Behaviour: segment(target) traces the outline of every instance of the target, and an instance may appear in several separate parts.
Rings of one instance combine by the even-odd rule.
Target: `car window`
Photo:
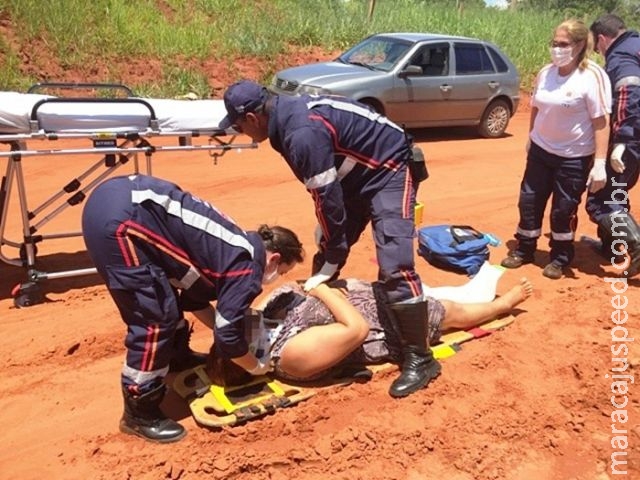
[[[343,54],[339,59],[344,62],[354,64],[366,66],[377,70],[388,71],[392,69],[405,55],[411,47],[410,43],[391,38],[379,37],[372,37],[365,40]]]
[[[431,44],[422,47],[413,55],[410,61],[410,65],[420,66],[425,76],[443,76],[448,75],[449,69],[449,44]]]
[[[461,75],[469,74],[494,73],[495,70],[490,58],[483,45],[464,43],[456,43],[454,47],[455,49],[456,74]]]
[[[509,68],[505,61],[504,61],[502,57],[495,49],[490,46],[487,46],[490,55],[493,60],[495,65],[496,65],[498,72],[507,72]]]

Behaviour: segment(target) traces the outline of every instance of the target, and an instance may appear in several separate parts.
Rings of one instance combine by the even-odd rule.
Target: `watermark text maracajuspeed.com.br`
[[[635,339],[629,335],[628,314],[629,297],[626,295],[628,288],[627,270],[630,260],[627,254],[628,248],[625,235],[629,230],[624,223],[631,221],[628,216],[628,208],[624,208],[620,211],[611,214],[612,240],[611,253],[616,256],[625,255],[624,262],[616,264],[616,257],[611,256],[611,265],[626,276],[618,277],[607,277],[603,279],[610,284],[611,289],[614,294],[611,298],[612,311],[611,320],[614,325],[611,330],[611,373],[604,376],[611,380],[610,389],[612,394],[610,399],[613,409],[611,413],[611,473],[615,475],[627,475],[627,452],[629,448],[629,433],[627,425],[634,423],[629,423],[629,395],[630,385],[634,385],[634,375],[627,373],[629,363],[628,358],[630,345]],[[612,191],[611,200],[605,203],[628,204],[628,192],[621,189]]]

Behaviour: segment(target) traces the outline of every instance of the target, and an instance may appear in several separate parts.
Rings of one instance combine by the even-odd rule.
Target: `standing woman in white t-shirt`
[[[532,96],[529,139],[527,143],[527,163],[520,189],[519,204],[520,219],[515,235],[517,246],[501,264],[508,268],[516,268],[533,261],[538,239],[541,235],[545,208],[550,195],[552,199],[550,219],[551,234],[550,245],[550,261],[544,268],[543,275],[556,280],[562,277],[564,268],[570,265],[574,256],[574,237],[577,224],[577,211],[582,195],[587,187],[594,192],[602,188],[606,181],[605,166],[609,133],[609,115],[611,111],[611,83],[603,69],[589,59],[593,47],[588,28],[581,20],[569,19],[556,27],[550,49],[552,63],[545,66],[538,73]]]

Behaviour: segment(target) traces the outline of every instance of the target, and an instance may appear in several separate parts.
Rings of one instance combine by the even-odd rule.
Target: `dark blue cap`
[[[228,87],[224,94],[224,102],[227,114],[220,123],[219,127],[226,130],[236,123],[237,119],[245,115],[250,112],[254,112],[264,105],[268,97],[267,89],[261,85],[255,82],[247,80],[241,80]]]

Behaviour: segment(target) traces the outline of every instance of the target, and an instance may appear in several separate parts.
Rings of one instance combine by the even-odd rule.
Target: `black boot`
[[[181,425],[163,414],[159,406],[165,394],[166,386],[163,384],[146,394],[136,396],[129,392],[126,387],[123,387],[124,407],[124,412],[120,422],[120,431],[129,434],[136,435],[152,442],[167,443],[178,441],[186,435],[186,431]]]
[[[434,359],[433,354],[428,344],[427,317],[428,313],[426,301],[412,304],[394,304],[390,306],[403,343],[403,361],[401,374],[391,385],[389,393],[392,397],[404,397],[422,388],[439,375],[441,370],[440,364]]]
[[[597,230],[597,235],[601,242],[598,251],[605,259],[609,260],[613,256],[612,247],[612,242],[611,231],[607,230],[606,226],[598,225]]]
[[[640,273],[640,227],[634,218],[631,214],[622,214],[605,217],[600,224],[603,230],[610,233],[611,237],[611,241],[613,245],[620,245],[623,240],[625,242],[630,262],[625,274],[628,277],[633,277]],[[610,257],[614,255],[611,251]]]
[[[193,330],[193,326],[188,324],[185,320],[185,325],[175,330],[174,339],[174,352],[169,365],[169,372],[179,372],[193,368],[199,365],[205,364],[207,360],[207,354],[192,351],[189,345],[191,335]]]

